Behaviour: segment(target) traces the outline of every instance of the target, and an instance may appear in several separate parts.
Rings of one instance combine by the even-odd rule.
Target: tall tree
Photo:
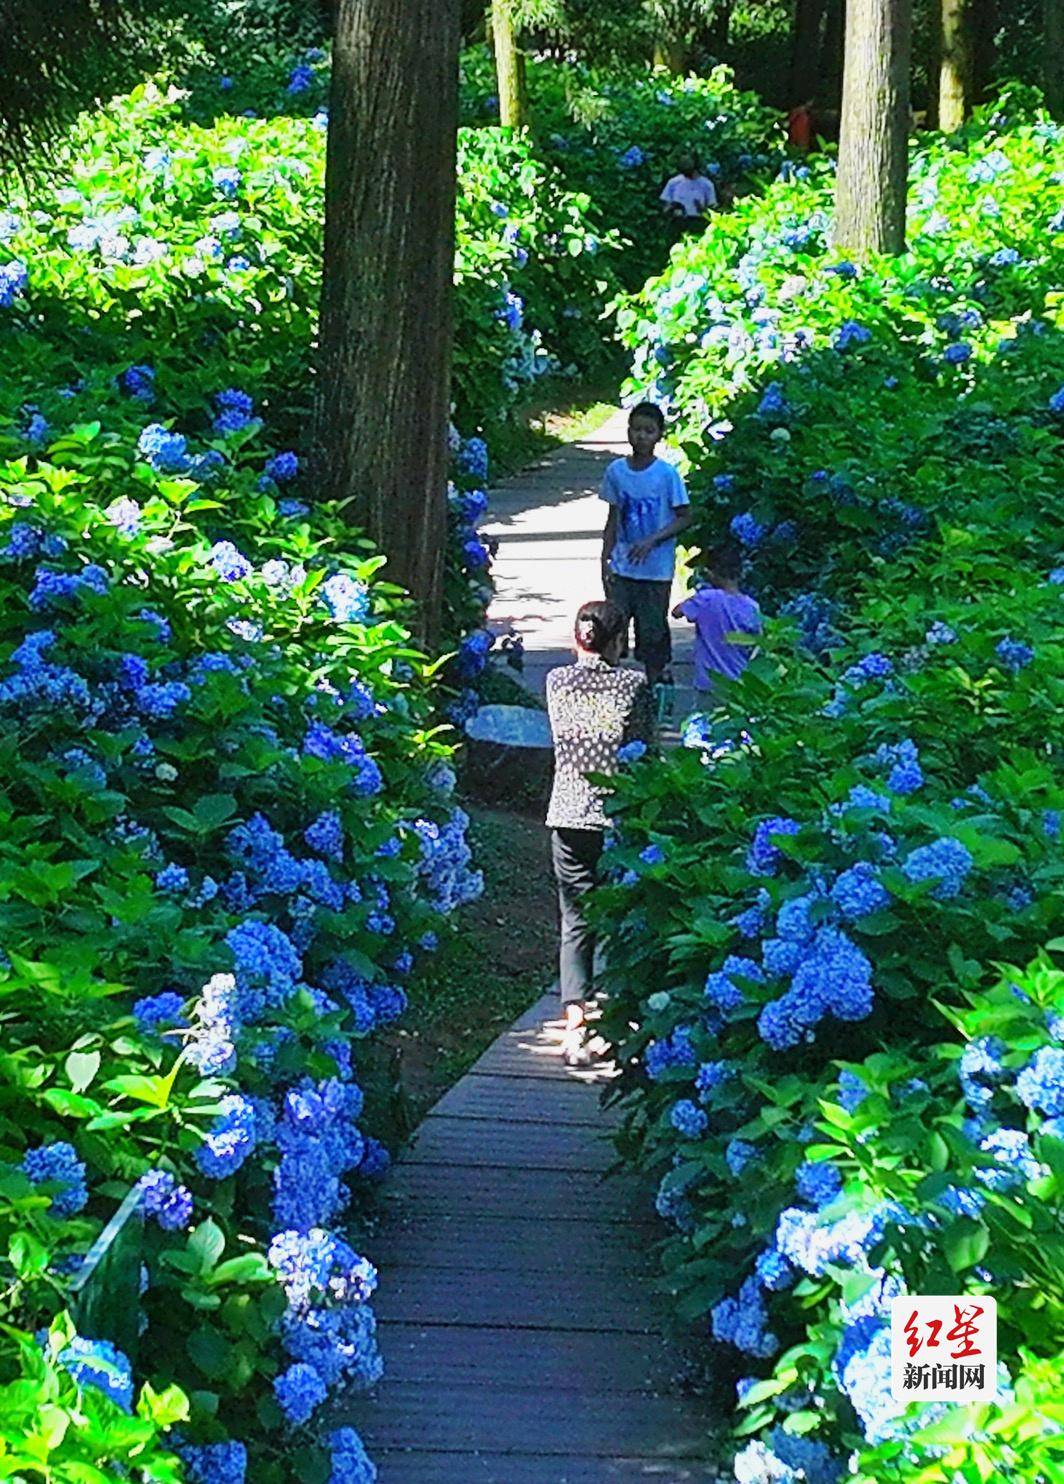
[[[971,105],[973,64],[972,7],[971,0],[942,0],[941,12],[938,126],[945,132],[953,132],[963,125]]]
[[[977,105],[985,102],[989,93],[997,60],[998,36],[1001,25],[1001,10],[997,0],[972,0],[972,104]]]
[[[811,101],[820,89],[820,36],[824,13],[824,0],[795,0],[788,90],[790,104],[797,105]]]
[[[500,121],[505,127],[522,128],[528,123],[528,100],[526,59],[520,43],[513,0],[491,0],[491,30],[498,89]]]
[[[842,110],[836,192],[835,244],[858,257],[870,252],[899,253],[904,250],[909,116],[909,73],[911,49],[911,0],[848,0],[847,8]]]
[[[1064,117],[1064,0],[1043,0],[1043,89],[1047,105],[1056,118]]]
[[[445,535],[456,158],[459,0],[340,0],[335,31],[326,172],[325,233],[316,438],[322,495],[348,500],[352,520],[364,525],[387,557],[386,575],[408,587],[419,603],[422,637],[431,642],[438,625]]]

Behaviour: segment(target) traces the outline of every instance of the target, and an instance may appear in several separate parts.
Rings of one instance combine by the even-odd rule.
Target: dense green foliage
[[[531,133],[537,153],[557,169],[570,188],[586,192],[598,229],[622,229],[627,244],[619,268],[627,287],[636,287],[657,270],[677,235],[675,225],[662,211],[657,195],[684,155],[691,154],[713,180],[724,202],[759,188],[777,168],[781,144],[777,115],[752,93],[737,90],[727,68],[717,68],[707,77],[677,78],[664,70],[614,71],[577,64],[540,62],[530,72]],[[487,53],[473,50],[463,57],[463,115],[468,123],[483,123],[497,115],[494,74]]]
[[[616,992],[606,1020],[627,1064],[625,1152],[661,1177],[658,1207],[676,1228],[663,1250],[665,1280],[686,1318],[704,1325],[740,1380],[738,1480],[841,1479],[849,1460],[862,1480],[1053,1479],[1060,1470],[1059,1358],[1064,1329],[1064,1255],[1059,1228],[1064,1188],[1064,975],[1054,965],[1064,921],[1060,758],[1064,663],[1059,509],[1064,423],[1064,330],[1059,301],[1064,235],[1051,187],[1064,167],[1064,132],[1003,108],[978,119],[967,138],[931,142],[913,161],[911,254],[855,268],[830,251],[827,173],[783,180],[681,251],[622,317],[636,359],[630,394],[653,391],[671,404],[697,496],[704,544],[730,532],[746,546],[750,581],[773,621],[759,654],[712,711],[687,723],[685,748],[664,760],[637,762],[620,791],[612,883],[600,893]],[[886,1320],[892,1295],[959,1291],[996,1296],[1007,1381],[996,1405],[960,1413],[937,1406],[903,1419],[890,1395]]]

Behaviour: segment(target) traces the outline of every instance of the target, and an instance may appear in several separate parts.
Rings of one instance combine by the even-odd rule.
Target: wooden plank
[[[524,1031],[539,1027],[545,1023],[563,1019],[556,985],[550,991],[546,993],[524,1012],[510,1029],[514,1031]]]
[[[559,1394],[549,1390],[485,1390],[475,1386],[442,1386],[386,1381],[357,1403],[357,1426],[369,1450],[408,1447],[413,1439],[420,1450],[514,1452],[555,1459],[600,1458],[646,1455],[672,1459],[706,1458],[708,1429],[700,1408],[690,1401],[673,1396],[630,1394],[620,1403],[613,1397]]]
[[[560,1042],[523,1033],[514,1039],[508,1035],[498,1039],[470,1069],[469,1075],[477,1075],[484,1072],[512,1076],[533,1077],[600,1087],[618,1074],[612,1064],[604,1063],[582,1068],[570,1068],[562,1060]]]
[[[591,1128],[503,1121],[470,1120],[434,1113],[423,1121],[402,1157],[402,1165],[428,1163],[472,1167],[489,1166],[510,1168],[576,1170],[602,1173],[616,1162],[616,1152],[609,1138]]]
[[[576,1330],[519,1330],[485,1326],[473,1328],[423,1325],[380,1320],[379,1337],[387,1377],[394,1381],[480,1386],[486,1399],[496,1387],[514,1391],[525,1387],[583,1395],[616,1395],[668,1386],[677,1364],[677,1356],[660,1332],[628,1336],[620,1343],[616,1335]]]
[[[382,1318],[422,1324],[505,1327],[524,1329],[581,1329],[604,1333],[647,1333],[660,1325],[663,1316],[648,1295],[644,1286],[633,1282],[625,1286],[613,1271],[601,1272],[591,1263],[575,1270],[553,1269],[549,1247],[542,1247],[542,1263],[538,1272],[523,1274],[480,1269],[474,1282],[454,1269],[390,1268],[374,1299],[374,1311]]]
[[[723,1484],[733,1474],[724,1475],[712,1463],[666,1458],[610,1458],[572,1459],[512,1453],[418,1451],[414,1450],[372,1449],[379,1471],[380,1484]]]
[[[597,1223],[645,1221],[652,1206],[645,1186],[631,1177],[620,1176],[604,1182],[599,1176],[579,1171],[547,1171],[450,1169],[428,1164],[400,1164],[383,1191],[382,1206],[404,1208],[429,1224],[441,1214],[479,1214],[520,1219],[560,1218],[582,1222],[588,1227],[589,1252],[593,1253],[594,1230]]]
[[[666,1235],[663,1226],[598,1223],[593,1230],[593,1250],[589,1251],[589,1236],[580,1221],[540,1219],[532,1221],[486,1216],[475,1210],[461,1215],[438,1215],[428,1224],[416,1210],[392,1218],[374,1235],[361,1241],[359,1246],[386,1275],[395,1269],[425,1267],[462,1270],[471,1284],[479,1281],[479,1273],[487,1268],[500,1273],[530,1273],[561,1268],[579,1268],[592,1262],[597,1269],[619,1275],[646,1275],[652,1246]]]
[[[571,1080],[565,1081],[482,1072],[463,1077],[437,1103],[429,1116],[440,1115],[491,1119],[502,1116],[528,1123],[566,1124],[586,1126],[607,1126],[620,1121],[620,1113],[615,1109],[604,1110],[599,1106],[600,1087]]]

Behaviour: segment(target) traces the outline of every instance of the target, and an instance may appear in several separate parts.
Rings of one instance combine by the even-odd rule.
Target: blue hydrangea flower
[[[993,1087],[1004,1080],[1006,1072],[1001,1060],[1006,1051],[1004,1044],[996,1037],[981,1037],[967,1042],[958,1065],[958,1077],[968,1105],[973,1113],[979,1114],[989,1107],[993,1099]]]
[[[725,1160],[732,1175],[737,1178],[745,1170],[748,1165],[758,1159],[759,1152],[756,1146],[747,1141],[740,1138],[732,1138],[725,1149]]]
[[[888,907],[891,900],[890,894],[879,880],[875,867],[866,862],[859,861],[838,876],[830,892],[831,899],[846,920],[855,921]]]
[[[286,451],[272,456],[266,463],[264,472],[267,477],[279,484],[291,481],[297,477],[299,472],[299,458],[294,452]]]
[[[57,1357],[59,1363],[73,1378],[79,1387],[91,1386],[103,1392],[108,1398],[125,1412],[131,1412],[134,1392],[132,1368],[127,1357],[110,1342],[75,1336]]]
[[[959,894],[973,865],[973,859],[967,847],[952,837],[941,837],[930,844],[913,850],[902,863],[902,870],[910,882],[935,881],[931,895],[940,900],[952,899]]]
[[[343,859],[344,835],[339,813],[335,811],[325,811],[314,820],[304,833],[305,840],[312,849],[323,855],[336,860]]]
[[[34,1184],[58,1185],[59,1189],[53,1196],[48,1210],[50,1215],[57,1218],[67,1218],[80,1212],[88,1202],[85,1165],[78,1157],[72,1145],[63,1140],[28,1150],[21,1163],[22,1173]]]
[[[362,583],[344,573],[335,573],[322,584],[322,595],[334,619],[343,623],[365,623],[370,611],[370,597],[368,588]]]
[[[221,1443],[201,1445],[179,1444],[177,1450],[183,1462],[189,1484],[245,1484],[247,1463],[247,1449],[242,1442],[231,1440]]]
[[[376,1467],[371,1461],[357,1432],[352,1427],[345,1427],[331,1432],[328,1439],[331,1459],[331,1472],[327,1484],[376,1484],[378,1473]]]
[[[1016,1082],[1016,1093],[1026,1106],[1052,1119],[1064,1115],[1064,1050],[1055,1046],[1046,1046],[1039,1049],[1020,1073]]]
[[[622,766],[632,763],[642,758],[647,752],[647,744],[638,738],[630,742],[619,747],[617,753],[617,760]]]
[[[856,345],[864,344],[871,340],[872,334],[870,329],[853,320],[845,320],[835,333],[833,343],[837,349],[843,350]]]
[[[28,273],[24,264],[17,260],[12,260],[0,265],[0,308],[10,308],[18,297],[23,294],[28,282]]]
[[[714,1089],[724,1084],[734,1073],[734,1067],[726,1061],[717,1061],[700,1064],[695,1079],[695,1089],[701,1101],[706,1101]]]
[[[766,534],[767,528],[758,521],[750,511],[734,516],[730,523],[730,530],[732,534],[743,546],[752,548],[759,544]]]
[[[643,150],[637,145],[633,145],[618,156],[618,163],[622,169],[637,169],[645,163],[646,156]]]
[[[133,1008],[134,1017],[142,1029],[151,1031],[179,1026],[184,1023],[184,997],[175,991],[164,991],[158,994],[138,999]]]
[[[759,1254],[755,1263],[755,1273],[762,1286],[771,1291],[781,1291],[791,1286],[796,1276],[793,1268],[784,1256],[774,1247],[769,1247]]]
[[[193,1198],[191,1192],[184,1186],[178,1183],[172,1173],[163,1169],[157,1169],[144,1174],[138,1182],[144,1213],[154,1218],[163,1230],[174,1231],[187,1229],[191,1222],[193,1213]]]
[[[819,1208],[828,1205],[837,1197],[842,1187],[842,1177],[837,1167],[828,1162],[812,1162],[806,1161],[796,1171],[796,1187],[800,1198]]]
[[[221,541],[215,543],[208,553],[207,559],[214,568],[220,578],[227,583],[241,580],[250,575],[253,569],[251,564],[230,541]]]
[[[327,1396],[327,1387],[313,1366],[300,1362],[296,1362],[275,1378],[273,1385],[274,1393],[288,1423],[293,1426],[299,1426],[308,1421],[312,1414]]]
[[[182,474],[188,469],[187,441],[183,435],[169,431],[161,424],[156,423],[146,426],[138,437],[137,450],[156,471],[165,474]]]
[[[196,1150],[196,1160],[203,1173],[212,1179],[224,1179],[237,1171],[254,1150],[257,1140],[256,1110],[252,1102],[241,1094],[230,1094],[221,1100],[221,1111]]]
[[[670,1112],[669,1120],[673,1128],[685,1138],[693,1140],[702,1137],[708,1126],[708,1115],[692,1101],[685,1098],[674,1104]]]
[[[747,858],[747,867],[751,874],[763,876],[773,876],[783,858],[783,852],[773,843],[774,837],[796,835],[801,830],[798,821],[785,817],[773,817],[758,823]]]
[[[953,628],[941,621],[935,621],[927,630],[925,636],[925,643],[934,646],[950,645],[956,642],[958,636]]]
[[[1021,641],[1006,636],[995,647],[995,652],[1003,667],[1011,673],[1016,674],[1033,660],[1035,652],[1032,647]]]

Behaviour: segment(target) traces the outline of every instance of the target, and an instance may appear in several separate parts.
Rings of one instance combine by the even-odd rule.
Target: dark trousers
[[[595,886],[598,862],[603,848],[603,831],[594,829],[553,829],[552,834],[552,860],[558,888],[560,919],[559,979],[562,1004],[587,1001],[592,994],[595,938],[583,914],[583,897]]]
[[[631,578],[610,574],[608,596],[635,625],[635,657],[645,666],[649,683],[654,684],[669,666],[672,656],[671,636],[668,614],[672,582]]]

